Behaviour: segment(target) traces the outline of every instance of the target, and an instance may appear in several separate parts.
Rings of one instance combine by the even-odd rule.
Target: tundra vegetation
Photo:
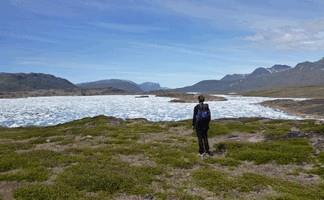
[[[253,118],[235,119],[225,119],[212,121],[210,128],[210,142],[215,155],[201,160],[197,154],[197,140],[192,130],[190,120],[173,122],[150,122],[143,119],[129,120],[123,120],[110,117],[99,116],[94,118],[88,118],[52,127],[0,128],[0,199],[35,200],[84,199],[174,199],[184,200],[217,199],[258,199],[279,200],[283,199],[316,200],[324,199],[324,124],[314,120],[298,121],[274,120]]]

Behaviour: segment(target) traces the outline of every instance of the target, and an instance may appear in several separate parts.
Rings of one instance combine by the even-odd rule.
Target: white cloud
[[[253,33],[243,38],[244,40],[261,46],[274,47],[282,49],[315,50],[324,50],[324,20],[320,19],[324,17],[324,1],[320,0],[310,0],[304,1],[288,0],[284,2],[276,1],[248,2],[250,1],[228,0],[221,0],[217,1],[205,0],[200,1],[182,0],[164,0],[159,3],[171,11],[182,16],[200,20],[203,23],[207,23],[216,26],[226,27],[226,29],[235,30],[239,31],[244,30]]]
[[[286,49],[290,50],[294,49],[311,50],[324,50],[324,20],[317,20],[315,21],[307,22],[293,26],[283,26],[271,29],[264,29],[256,30],[255,34],[245,37],[246,40],[261,45],[275,45],[275,47],[282,49]]]

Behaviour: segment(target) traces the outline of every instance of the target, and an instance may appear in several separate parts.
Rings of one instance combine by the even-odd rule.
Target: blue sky
[[[201,80],[210,79],[218,79],[229,73],[247,73],[258,67],[269,67],[277,63],[294,65],[305,60],[316,61],[324,56],[324,0],[178,0],[32,0],[0,0],[0,72],[37,72],[48,73],[66,78],[75,83],[91,81],[102,79],[116,78],[132,80],[139,83],[147,81],[156,81],[167,87],[179,87],[193,84]]]

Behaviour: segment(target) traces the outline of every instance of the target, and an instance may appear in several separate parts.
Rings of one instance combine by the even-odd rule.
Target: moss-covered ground
[[[135,120],[123,120],[102,116],[92,118],[88,118],[52,127],[12,128],[14,129],[0,128],[0,199],[35,200],[56,200],[65,199],[69,200],[116,199],[177,199],[181,200],[220,199],[248,199],[291,200],[297,199],[314,200],[324,199],[324,124],[312,120],[304,121],[294,121],[259,119],[227,119],[213,121],[210,126],[210,145],[215,156],[202,159],[198,156],[197,140],[190,125],[190,121],[168,122],[150,122],[141,119]]]

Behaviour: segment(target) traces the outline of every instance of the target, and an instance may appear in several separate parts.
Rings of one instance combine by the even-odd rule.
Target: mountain
[[[285,71],[291,69],[291,66],[285,65],[277,65],[279,64],[275,65],[270,68],[267,69],[272,73],[280,72]]]
[[[235,81],[242,80],[248,77],[248,76],[253,77],[267,75],[274,73],[285,71],[291,69],[291,67],[287,65],[275,65],[269,68],[264,68],[262,67],[258,68],[255,70],[250,74],[232,74],[224,76],[221,80],[222,81]]]
[[[258,68],[255,70],[250,74],[243,76],[246,77],[246,76],[253,77],[269,75],[275,73],[281,72],[291,69],[291,67],[287,65],[275,65],[269,68],[264,68],[262,67]]]
[[[145,82],[139,85],[139,87],[145,92],[155,91],[160,90],[162,89],[159,83],[147,82]]]
[[[261,67],[256,69],[252,72],[252,73],[247,76],[250,77],[255,77],[267,75],[271,74],[271,71],[270,70],[266,68]]]
[[[180,88],[176,89],[176,91],[189,92],[217,92],[221,93],[238,92],[242,92],[262,90],[268,89],[290,87],[296,87],[314,85],[324,85],[324,58],[320,60],[315,62],[305,62],[297,64],[294,68],[286,65],[275,65],[270,68],[258,68],[249,74],[243,75],[237,75],[237,74],[225,76],[222,80],[205,80],[188,87]]]
[[[234,81],[244,79],[246,76],[246,74],[234,74],[230,75],[227,75],[220,80],[224,81]]]
[[[47,74],[35,73],[0,73],[0,92],[15,92],[22,91],[45,90],[58,89],[62,90],[71,89],[76,89],[77,87],[72,83],[65,79],[56,77],[52,75]]]
[[[131,81],[126,80],[114,79],[110,79],[106,80],[102,80],[93,82],[83,83],[77,84],[78,87],[85,89],[99,89],[110,88],[114,88],[126,91],[127,92],[135,93],[139,92],[143,92],[143,90],[135,83]]]

